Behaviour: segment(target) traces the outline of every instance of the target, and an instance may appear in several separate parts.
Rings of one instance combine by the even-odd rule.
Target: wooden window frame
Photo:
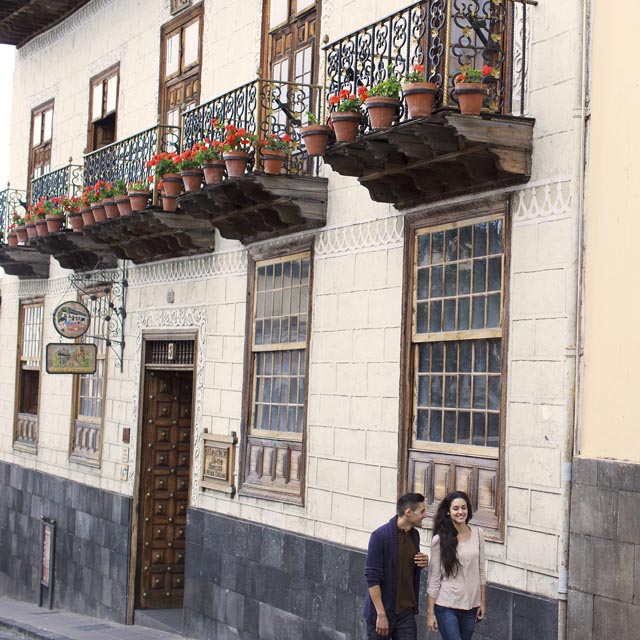
[[[242,412],[242,434],[240,456],[239,485],[239,494],[304,506],[306,479],[307,413],[308,414],[310,342],[312,327],[312,303],[314,264],[314,254],[313,239],[308,239],[294,240],[276,250],[258,247],[250,248],[249,253],[245,343]],[[255,374],[254,365],[254,354],[265,350],[255,350],[253,343],[257,268],[262,264],[279,261],[284,262],[305,256],[309,258],[309,270],[307,298],[307,332],[304,350],[306,354],[304,376],[304,404],[302,416],[302,429],[300,433],[251,430],[254,411]],[[249,478],[250,447],[254,444],[263,448],[262,461],[260,467],[262,473],[265,456],[270,455],[268,463],[272,469],[271,482],[262,479],[258,480]],[[289,483],[276,480],[276,472],[279,456],[285,456],[289,461],[293,455],[298,456],[299,484],[296,488],[285,486]],[[290,473],[291,469],[287,468],[285,473]],[[279,350],[276,345],[272,352]]]
[[[95,131],[100,122],[106,119],[113,113],[114,119],[114,143],[117,139],[117,122],[120,87],[120,63],[118,62],[91,78],[89,85],[89,100],[88,123],[86,152],[88,153],[96,150],[101,147],[95,145],[94,142]],[[104,112],[104,107],[106,100],[107,93],[106,89],[109,81],[114,75],[117,79],[116,100],[114,111]],[[94,89],[98,84],[103,84],[103,109],[101,117],[93,120],[93,105]]]
[[[109,349],[105,341],[96,340],[95,343],[104,342],[104,351],[100,354],[100,345],[97,345],[96,364],[101,361],[103,365],[103,374],[101,394],[101,414],[99,419],[93,419],[89,416],[80,416],[79,412],[80,406],[80,389],[83,378],[90,377],[95,374],[79,374],[74,376],[72,396],[72,406],[69,439],[69,460],[72,462],[98,468],[101,466],[104,432],[104,421],[109,359],[108,355]],[[98,443],[96,456],[84,455],[74,450],[77,428],[83,424],[88,425],[94,425],[99,430]],[[87,304],[94,295],[100,299],[111,294],[95,292],[79,297],[79,301],[87,306],[91,313],[91,305]],[[79,343],[83,342],[84,337],[75,341]],[[96,321],[95,315],[92,314],[92,320]]]
[[[495,492],[495,518],[476,522],[485,528],[487,538],[497,542],[504,542],[505,446],[505,423],[507,399],[508,326],[511,221],[509,202],[500,197],[477,204],[454,205],[434,211],[416,213],[407,216],[405,227],[401,371],[406,384],[402,385],[399,407],[399,422],[398,495],[413,490],[424,492],[427,498],[428,516],[423,525],[429,527],[440,497],[433,494],[434,470],[436,465],[450,469],[450,482],[454,484],[457,466],[464,466],[496,475]],[[416,272],[416,235],[418,231],[430,228],[453,228],[477,223],[490,216],[501,216],[504,225],[503,246],[503,280],[502,284],[500,393],[499,416],[499,445],[488,455],[480,446],[450,445],[430,446],[427,441],[425,447],[411,453],[415,406],[414,401],[416,372],[413,352],[417,342],[413,341],[415,280]],[[484,338],[494,331],[480,330],[479,337]],[[421,457],[422,470],[417,468],[416,457]],[[424,478],[424,484],[416,484],[416,477]],[[470,479],[472,494],[477,488]],[[471,496],[475,508],[478,496]]]
[[[33,299],[24,299],[20,301],[19,311],[18,336],[16,366],[15,404],[13,442],[13,449],[33,453],[37,453],[39,434],[39,424],[42,370],[44,339],[44,298],[35,298]],[[24,369],[25,370],[38,370],[37,410],[36,414],[24,414],[21,410],[21,397],[23,389],[23,382],[22,378],[24,358],[22,352],[24,340],[25,318],[25,309],[40,307],[41,313],[39,343],[40,352],[39,357],[40,362],[37,369]],[[20,415],[36,415],[33,440],[18,440]]]
[[[31,110],[29,140],[28,169],[28,188],[30,192],[31,182],[34,178],[33,174],[35,170],[35,156],[37,151],[44,148],[49,144],[49,171],[43,173],[42,175],[51,171],[51,154],[54,132],[53,118],[55,111],[55,101],[53,98],[37,106]],[[36,117],[50,110],[52,111],[51,120],[51,136],[47,141],[43,142],[42,137],[44,122],[41,125],[41,139],[39,144],[34,148],[34,139],[33,135],[34,125],[34,121]]]
[[[181,12],[173,19],[161,27],[160,40],[159,90],[158,105],[158,112],[163,125],[165,124],[166,116],[166,94],[167,86],[173,82],[177,82],[183,76],[197,66],[199,79],[201,79],[202,73],[203,38],[204,18],[204,2],[200,2],[189,9]],[[178,72],[170,77],[165,77],[166,61],[166,52],[165,39],[173,32],[182,29],[195,19],[199,19],[199,42],[198,61],[186,69],[182,69],[182,56],[184,45],[181,35],[179,68]],[[200,95],[198,101],[200,102]]]

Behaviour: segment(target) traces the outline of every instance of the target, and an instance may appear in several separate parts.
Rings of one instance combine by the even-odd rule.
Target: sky
[[[0,190],[4,189],[7,183],[9,176],[9,137],[12,96],[12,81],[15,47],[7,45],[0,45],[0,154]]]

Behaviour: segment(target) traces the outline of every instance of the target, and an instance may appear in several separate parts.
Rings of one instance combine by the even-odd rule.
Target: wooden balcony
[[[493,190],[528,181],[531,173],[533,119],[487,113],[480,116],[463,116],[456,110],[444,109],[429,117],[407,120],[389,128],[362,135],[355,142],[334,144],[326,153],[323,160],[341,175],[357,177],[360,183],[367,188],[373,201],[390,203],[400,210],[423,204],[466,194]]]
[[[6,274],[16,276],[22,279],[45,279],[49,277],[49,265],[50,261],[48,255],[44,255],[37,250],[33,248],[25,246],[9,247],[6,245],[0,245],[0,265]]]
[[[173,213],[165,212],[155,206],[144,211],[83,227],[83,233],[92,242],[113,254],[117,258],[130,260],[137,264],[211,252],[214,248],[214,229],[208,214],[194,214],[179,209]]]
[[[63,268],[79,271],[93,270],[99,264],[107,268],[116,266],[116,256],[108,248],[94,241],[83,233],[70,231],[65,229],[57,233],[51,233],[46,236],[30,239],[30,246],[34,249],[47,257],[51,255],[58,261]]]
[[[178,198],[181,209],[194,216],[206,216],[223,237],[247,243],[294,232],[323,226],[326,221],[327,191],[328,179],[298,175],[269,175],[254,171],[240,178],[227,179],[221,184],[208,186],[198,192],[190,192]]]

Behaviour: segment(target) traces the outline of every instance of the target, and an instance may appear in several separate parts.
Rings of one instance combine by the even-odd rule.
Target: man
[[[417,640],[417,631],[415,617],[418,610],[418,599],[421,569],[428,565],[428,556],[420,552],[418,531],[413,527],[420,526],[426,515],[424,496],[417,493],[409,493],[400,497],[397,503],[397,515],[372,533],[369,544],[365,568],[365,575],[368,591],[363,614],[367,623],[368,640],[387,638],[391,640]]]

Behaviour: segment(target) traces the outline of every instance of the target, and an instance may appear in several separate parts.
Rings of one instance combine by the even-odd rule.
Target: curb
[[[28,624],[0,616],[0,628],[4,628],[21,633],[26,637],[35,640],[72,640],[67,636],[41,629]]]

